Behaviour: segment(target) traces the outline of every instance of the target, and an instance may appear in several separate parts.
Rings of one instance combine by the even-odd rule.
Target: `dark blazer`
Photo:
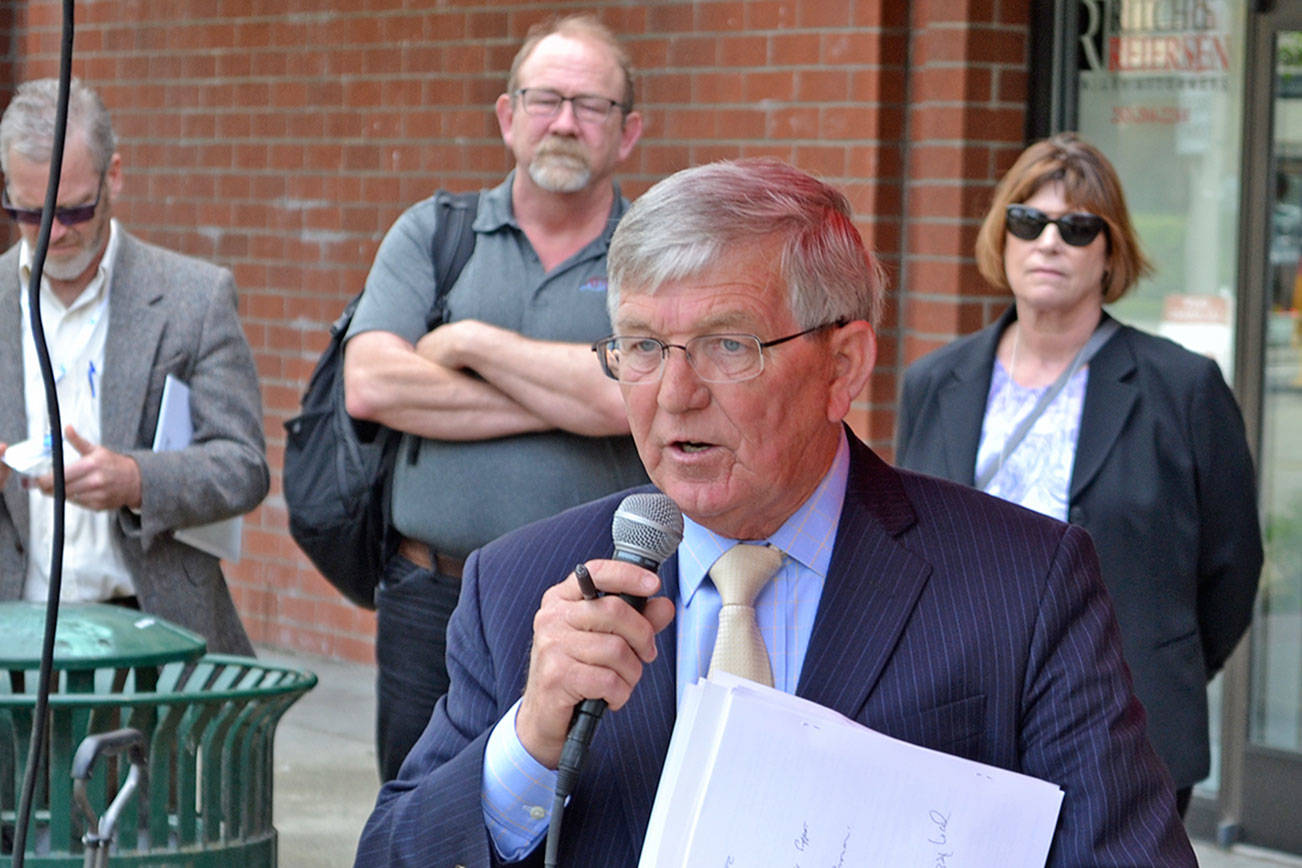
[[[1165,339],[1125,326],[1091,360],[1069,493],[1069,520],[1089,531],[1097,548],[1106,585],[1112,595],[1136,692],[1148,711],[1150,736],[1179,788],[1206,778],[1209,768],[1207,681],[1224,663],[1249,624],[1263,558],[1253,470],[1240,411],[1216,363]],[[896,461],[898,465],[971,485],[999,335],[1016,316],[1011,308],[998,322],[926,356],[906,370],[899,414]]]
[[[835,548],[797,693],[892,736],[1057,782],[1067,791],[1050,863],[1054,865],[1195,865],[1194,858],[1175,811],[1171,785],[1144,735],[1143,712],[1131,693],[1114,620],[1087,535],[1074,528],[951,483],[895,470],[852,438],[850,475]],[[490,865],[480,794],[483,750],[488,731],[520,695],[525,683],[534,614],[545,589],[586,558],[610,556],[610,519],[622,495],[614,495],[511,533],[471,555],[449,631],[448,658],[452,684],[396,780],[384,785],[359,844],[357,866]],[[658,635],[658,653],[624,708],[604,715],[565,818],[562,863],[568,866],[632,866],[638,858],[676,713],[674,627]],[[665,595],[676,595],[676,557],[661,567]]]
[[[253,654],[216,558],[171,538],[173,529],[204,524],[250,511],[264,498],[269,486],[256,367],[236,313],[235,285],[228,270],[139,241],[119,228],[121,234],[109,295],[109,324],[102,381],[101,428],[103,446],[135,458],[141,472],[142,507],[139,513],[119,509],[114,527],[143,609],[206,636],[209,651]],[[0,256],[0,408],[0,442],[12,443],[27,439],[20,324],[18,246]],[[20,599],[25,578],[29,527],[28,496],[13,473],[0,500],[0,599]],[[170,372],[190,386],[194,442],[186,449],[154,454],[152,446],[165,378]]]

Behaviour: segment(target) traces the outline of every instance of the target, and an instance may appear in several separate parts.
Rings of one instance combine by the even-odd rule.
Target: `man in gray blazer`
[[[136,607],[205,635],[209,650],[252,655],[252,647],[237,614],[216,557],[176,540],[172,532],[242,514],[257,506],[268,490],[259,390],[251,352],[237,318],[233,277],[227,270],[144,243],[128,234],[111,218],[112,206],[122,190],[122,164],[106,108],[92,90],[73,80],[56,213],[41,281],[41,316],[57,384],[65,446],[66,520],[61,596],[64,601],[108,601]],[[0,412],[0,457],[17,464],[14,443],[48,440],[50,430],[26,296],[51,159],[58,82],[47,79],[22,84],[0,120],[0,167],[4,171],[3,208],[19,227],[22,241],[0,256]],[[46,600],[50,581],[53,476],[48,467],[30,467],[23,475],[0,464],[0,599]],[[169,375],[190,387],[191,445],[172,451],[152,451],[164,385]]]

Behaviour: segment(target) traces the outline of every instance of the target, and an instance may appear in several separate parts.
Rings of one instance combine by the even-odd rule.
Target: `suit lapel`
[[[971,486],[975,479],[975,465],[992,373],[996,347],[1001,334],[1015,318],[1015,308],[1009,308],[994,325],[977,334],[964,355],[954,363],[949,380],[938,389],[937,396],[940,417],[946,433],[943,439],[947,466],[945,477]]]
[[[897,473],[851,435],[851,468],[835,549],[796,694],[853,718],[859,713],[887,663],[930,574],[931,566],[901,546],[894,538],[917,521]]]
[[[599,762],[618,768],[618,781],[624,813],[629,822],[631,838],[640,846],[645,837],[652,807],[676,717],[677,703],[676,631],[673,623],[657,636],[657,659],[646,668],[626,707],[616,712],[607,712],[601,726],[610,726],[612,739],[604,743],[615,748]],[[662,564],[660,571],[664,596],[677,599],[677,554]]]
[[[155,306],[162,292],[148,287],[162,285],[142,274],[147,268],[140,260],[140,247],[123,231],[117,258],[113,269],[109,303],[110,319],[105,351],[105,365],[101,406],[101,440],[110,449],[121,450],[150,446],[150,442],[139,442],[138,432],[140,420],[145,418],[144,404],[150,383],[150,373],[160,341],[164,318]]]
[[[906,550],[894,538],[917,521],[897,473],[847,431],[851,446],[851,465],[837,543],[796,693],[853,718],[860,711],[891,655],[932,569],[929,564]],[[672,625],[657,637],[658,658],[645,671],[628,704],[618,712],[608,712],[601,722],[610,738],[596,737],[594,752],[600,744],[603,756],[590,758],[589,764],[617,768],[622,805],[634,841],[643,841],[676,717],[676,633]],[[665,595],[676,600],[678,567],[676,554],[660,568]]]
[[[0,415],[0,442],[11,443],[23,440],[27,438],[24,392],[24,373],[22,349],[22,315],[19,296],[24,290],[19,286],[16,261],[13,256],[5,256],[0,262],[0,401],[4,407],[13,409]]]
[[[0,415],[0,442],[11,444],[27,439],[27,422],[25,408],[20,293],[26,290],[20,286],[17,261],[18,249],[15,245],[0,261],[0,406],[10,409]],[[5,506],[25,547],[28,543],[28,500],[26,492],[15,482],[4,487]]]
[[[939,412],[946,434],[944,441],[946,468],[945,477],[971,486],[975,478],[975,463],[981,428],[973,428],[972,420],[982,418],[988,389],[976,388],[975,384],[960,375],[956,374],[938,393]]]
[[[1099,471],[1118,438],[1138,399],[1138,390],[1130,379],[1137,366],[1123,330],[1111,338],[1091,360],[1069,493],[1069,503],[1073,503]]]

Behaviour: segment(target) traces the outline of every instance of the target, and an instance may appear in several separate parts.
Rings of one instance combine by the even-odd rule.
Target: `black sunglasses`
[[[104,176],[102,175],[99,182],[95,200],[88,204],[66,207],[56,207],[53,217],[66,227],[77,225],[88,221],[93,218],[101,198],[104,185]],[[15,207],[10,200],[6,187],[0,189],[0,207],[15,221],[21,224],[40,225],[42,216],[42,209],[23,209]]]
[[[1060,236],[1066,244],[1078,247],[1088,246],[1107,226],[1102,217],[1084,212],[1072,212],[1052,219],[1039,209],[1017,204],[1006,207],[1006,226],[1008,231],[1021,240],[1032,241],[1039,237],[1047,225],[1051,223],[1057,227]]]

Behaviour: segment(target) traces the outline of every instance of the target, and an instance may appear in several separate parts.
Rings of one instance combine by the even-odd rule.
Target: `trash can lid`
[[[55,633],[54,668],[63,670],[110,666],[147,665],[200,658],[206,650],[206,641],[202,636],[163,619],[125,607],[103,604],[61,603]],[[30,602],[0,602],[0,667],[11,670],[36,669],[39,665],[45,627],[46,604]]]

